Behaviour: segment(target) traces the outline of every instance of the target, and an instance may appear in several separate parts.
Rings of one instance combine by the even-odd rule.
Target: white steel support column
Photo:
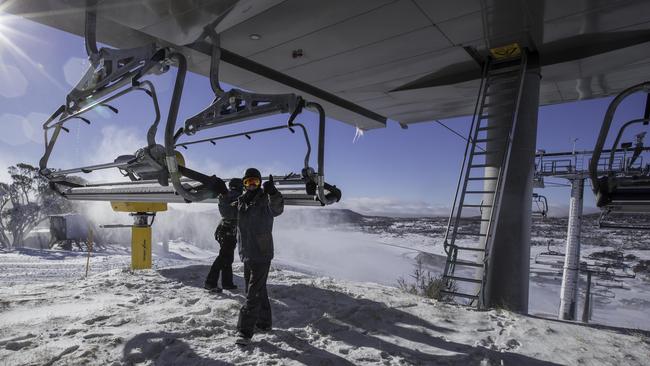
[[[584,178],[576,178],[571,180],[571,196],[568,223],[568,227],[563,274],[560,298],[561,297],[559,313],[559,319],[566,320],[575,320],[577,311],[578,287],[580,259],[580,243],[581,229],[583,206]]]

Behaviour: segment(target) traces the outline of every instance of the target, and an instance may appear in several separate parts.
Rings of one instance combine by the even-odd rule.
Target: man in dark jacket
[[[237,201],[243,192],[243,181],[237,177],[229,181],[229,191],[225,194],[219,195],[219,210],[222,218],[215,232],[215,238],[220,246],[219,254],[213,263],[206,279],[204,287],[209,290],[222,293],[222,289],[218,287],[219,276],[221,271],[222,280],[221,281],[223,289],[232,290],[238,288],[233,282],[232,266],[237,240]]]
[[[247,299],[240,311],[237,327],[239,334],[236,344],[243,346],[248,345],[256,329],[267,331],[271,329],[272,324],[271,309],[266,286],[270,265],[274,253],[272,232],[274,217],[282,214],[284,207],[284,201],[282,195],[274,185],[272,176],[261,186],[261,174],[257,169],[249,168],[245,173],[243,180],[245,192],[238,200],[238,237],[240,258],[244,264],[247,292]]]

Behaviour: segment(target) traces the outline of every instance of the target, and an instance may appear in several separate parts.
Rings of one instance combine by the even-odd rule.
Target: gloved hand
[[[218,195],[222,194],[226,194],[228,191],[228,189],[224,181],[218,177],[214,175],[210,177],[212,179],[211,186],[212,190]]]
[[[271,195],[273,195],[278,192],[278,191],[274,184],[273,177],[271,174],[269,177],[269,180],[263,183],[263,189],[264,193]]]

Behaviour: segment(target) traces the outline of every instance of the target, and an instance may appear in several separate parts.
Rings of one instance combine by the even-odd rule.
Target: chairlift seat
[[[645,212],[650,211],[650,176],[644,175],[632,175],[634,176],[617,177],[609,176],[599,177],[599,181],[598,188],[596,192],[596,202],[598,207],[603,208],[611,208],[615,210],[620,210],[634,212]]]

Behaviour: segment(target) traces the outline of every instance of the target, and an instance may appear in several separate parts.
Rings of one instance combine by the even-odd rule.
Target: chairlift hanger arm
[[[605,142],[610,129],[616,111],[621,102],[627,97],[637,92],[642,91],[647,93],[650,92],[650,82],[644,82],[633,86],[623,91],[614,98],[610,104],[606,112],[592,156],[589,166],[589,170],[590,178],[594,192],[597,192],[600,184],[598,177],[598,162],[600,159]]]
[[[612,171],[612,167],[615,156],[615,151],[616,151],[623,134],[628,127],[632,125],[641,123],[646,124],[650,122],[650,118],[639,118],[641,119],[636,119],[628,122],[623,125],[620,129],[612,146],[612,149],[610,149],[609,165],[608,166],[609,171]],[[628,151],[628,149],[618,149],[624,151]]]
[[[220,53],[221,62],[222,61],[287,86],[308,94],[342,108],[351,111],[369,119],[376,121],[385,126],[387,118],[379,114],[324,90],[263,65],[249,59],[226,49],[221,48]],[[211,45],[205,41],[198,41],[185,46],[206,55],[212,55],[212,50]]]
[[[218,94],[212,104],[196,115],[190,118],[185,122],[184,133],[190,135],[202,130],[248,120],[278,113],[293,113],[303,107],[302,106],[301,98],[293,94],[282,94],[278,95],[250,93],[236,89],[232,89],[222,94]]]

